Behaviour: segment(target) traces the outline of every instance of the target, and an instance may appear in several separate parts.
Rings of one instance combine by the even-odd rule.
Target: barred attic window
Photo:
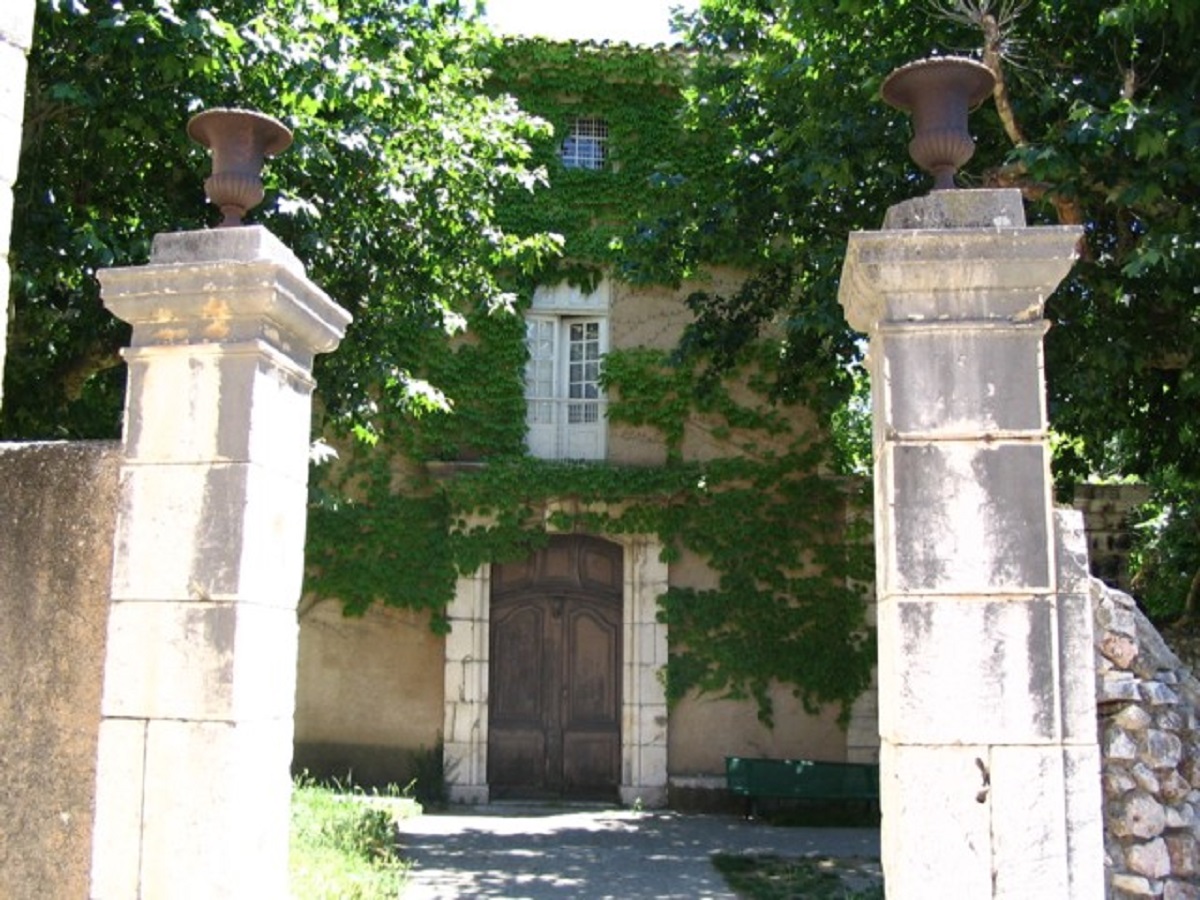
[[[570,134],[563,142],[560,152],[561,161],[566,168],[597,170],[603,169],[606,158],[606,145],[608,134],[607,123],[601,118],[580,118],[572,121]]]

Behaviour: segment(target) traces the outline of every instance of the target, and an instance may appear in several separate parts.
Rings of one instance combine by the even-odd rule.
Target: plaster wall
[[[337,601],[325,601],[310,607],[301,613],[293,771],[343,778],[350,773],[356,783],[376,785],[394,782],[403,785],[413,776],[413,755],[437,745],[442,727],[444,638],[431,633],[427,614],[375,605],[360,618],[345,618]]]
[[[691,778],[702,779],[699,785],[724,786],[725,756],[732,755],[779,758],[801,758],[837,762],[847,760],[846,732],[837,724],[837,707],[826,708],[818,717],[808,714],[789,688],[776,685],[770,693],[774,706],[775,726],[773,731],[758,720],[754,702],[706,697],[686,697],[671,711],[668,747],[669,772],[673,780],[685,783]]]
[[[88,894],[97,747],[120,452],[116,443],[0,444],[0,517],[5,537],[0,542],[0,685],[0,820],[0,896],[10,900],[75,900]]]
[[[611,286],[610,343],[613,349],[641,348],[672,351],[692,315],[685,302],[689,295],[698,291],[730,293],[737,289],[745,274],[735,270],[717,269],[704,278],[686,282],[678,288],[630,285],[614,282]],[[666,449],[656,429],[610,422],[608,440],[608,461],[621,465],[660,465],[666,460]],[[698,415],[686,424],[681,451],[684,458],[694,460],[710,459],[737,453],[738,434],[724,435],[717,426],[724,423]],[[805,411],[794,409],[787,411],[796,423],[798,432],[817,427],[816,419]],[[761,399],[742,384],[729,387],[735,400],[749,404],[761,403]],[[771,444],[771,438],[756,434],[755,441],[764,447]]]

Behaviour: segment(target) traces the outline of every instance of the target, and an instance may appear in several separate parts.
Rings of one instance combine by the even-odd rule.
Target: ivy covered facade
[[[679,260],[658,236],[670,188],[713,161],[705,141],[680,120],[688,60],[666,49],[516,41],[497,49],[492,83],[555,128],[535,149],[551,186],[510,197],[502,213],[511,232],[561,234],[564,253],[531,279],[512,283],[515,309],[463,309],[468,329],[453,342],[431,338],[411,368],[450,397],[452,413],[380,412],[366,442],[343,442],[340,459],[319,473],[310,520],[308,591],[302,609],[295,766],[369,782],[445,781],[451,799],[474,801],[511,797],[596,798],[657,805],[693,790],[720,787],[725,755],[867,759],[874,751],[869,686],[874,649],[867,617],[870,545],[861,496],[868,486],[834,474],[819,418],[771,390],[780,343],[762,340],[716,371],[704,356],[679,352],[698,297],[736,292],[747,271],[730,260]]]

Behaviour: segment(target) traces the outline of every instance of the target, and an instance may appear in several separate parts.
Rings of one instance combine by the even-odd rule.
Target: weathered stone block
[[[1035,896],[1082,897],[1087,895],[1070,892],[1067,836],[1069,822],[1061,815],[1048,815],[1046,809],[1050,798],[1064,798],[1066,790],[1064,763],[1060,748],[992,747],[988,760],[991,790],[987,799],[993,823],[992,840],[994,883],[992,897],[1030,897]],[[1004,827],[1001,823],[1022,822],[1021,828]],[[1092,838],[1099,845],[1100,831],[1097,827]]]
[[[11,238],[11,231],[14,200],[10,186],[0,183],[0,259],[8,255]]]
[[[1138,787],[1138,782],[1126,771],[1110,766],[1106,768],[1103,778],[1104,789],[1107,796],[1116,798]]]
[[[1162,878],[1171,873],[1171,863],[1165,841],[1161,838],[1156,838],[1144,843],[1134,843],[1126,848],[1125,861],[1130,871],[1153,879]]]
[[[1138,787],[1150,794],[1158,794],[1160,790],[1160,782],[1153,770],[1148,767],[1145,763],[1139,762],[1133,765],[1130,772]]]
[[[1065,814],[1065,826],[1068,853],[1066,863],[1070,889],[1067,896],[1075,900],[1102,896],[1105,890],[1104,827],[1104,800],[1099,777],[1101,766],[1100,751],[1095,742],[1063,747]],[[1053,816],[1048,813],[1047,818],[1053,820]]]
[[[1112,877],[1113,900],[1142,900],[1142,898],[1157,898],[1163,896],[1163,885],[1159,882],[1150,880],[1142,876],[1120,873]]]
[[[1138,681],[1132,673],[1113,670],[1102,675],[1098,687],[1098,701],[1102,703],[1113,703],[1129,701],[1141,701],[1141,695],[1138,689]]]
[[[1112,718],[1113,724],[1127,731],[1134,732],[1139,732],[1148,728],[1153,720],[1150,714],[1140,706],[1128,705]]]
[[[1127,732],[1120,728],[1109,725],[1104,732],[1102,747],[1102,753],[1106,760],[1132,761],[1138,757],[1138,744]]]
[[[106,442],[0,444],[0,524],[0,685],[0,845],[0,896],[8,900],[73,900],[86,896],[91,858],[91,828],[112,545],[117,493],[118,444]]]
[[[1165,882],[1162,896],[1163,900],[1200,900],[1200,888],[1193,884],[1173,879]]]
[[[92,838],[92,853],[90,897],[94,900],[114,900],[141,896],[139,889],[147,723],[133,720],[108,719],[100,722],[96,776],[96,806],[106,814],[96,817]]]
[[[1155,710],[1155,722],[1157,727],[1165,731],[1182,732],[1192,727],[1176,708],[1164,707]]]
[[[1191,785],[1175,769],[1168,769],[1159,777],[1160,787],[1160,796],[1170,804],[1183,803],[1191,792]]]
[[[1012,228],[1026,225],[1026,220],[1021,193],[1014,189],[936,191],[924,196],[909,199],[890,206],[886,212],[883,227],[884,231],[899,230],[930,230],[976,228]]]
[[[111,604],[102,712],[106,717],[180,719],[221,721],[291,717],[294,704],[297,642],[297,624],[291,610],[248,604],[195,602],[179,603],[124,601]]]
[[[1158,681],[1143,681],[1140,685],[1140,690],[1144,699],[1154,706],[1172,705],[1179,702],[1178,695],[1168,686]]]
[[[328,352],[337,346],[351,317],[306,277],[294,254],[261,225],[156,236],[150,265],[98,271],[105,305],[118,317],[133,325],[132,347],[221,343],[225,345],[267,345],[299,367],[298,374],[310,372],[314,353]]]
[[[893,539],[885,545],[885,592],[982,594],[1047,589],[1051,588],[1048,505],[1047,458],[1044,446],[1016,443],[939,442],[935,444],[900,444],[885,452],[893,458],[887,468],[895,503]]]
[[[1102,629],[1132,638],[1136,638],[1137,628],[1136,620],[1133,609],[1110,602],[1104,602],[1098,606],[1096,617],[1097,625]]]
[[[240,353],[211,345],[203,347],[156,347],[127,351],[129,407],[125,423],[124,443],[127,461],[142,463],[167,463],[254,462],[303,484],[307,480],[312,381],[264,347],[246,346]],[[173,419],[176,425],[168,430],[158,426],[160,422]]]
[[[882,793],[882,853],[889,893],[899,897],[928,897],[930,885],[951,885],[957,897],[991,897],[991,818],[989,800],[978,761],[987,759],[989,748],[974,746],[952,747],[907,747],[884,743],[881,749]]]
[[[1123,669],[1128,669],[1138,654],[1138,646],[1135,640],[1117,633],[1110,632],[1103,635],[1099,643],[1099,650],[1107,658]]]
[[[11,186],[17,179],[20,154],[24,100],[24,88],[27,65],[26,57],[22,49],[0,41],[0,64],[4,69],[6,76],[0,83],[0,187]]]
[[[1157,837],[1162,834],[1166,826],[1166,815],[1164,807],[1152,796],[1143,792],[1136,792],[1112,805],[1109,826],[1112,833],[1119,837],[1131,837],[1146,840]]]
[[[36,3],[32,0],[7,0],[0,9],[0,42],[6,43],[27,52],[31,45]]]
[[[211,465],[166,465],[126,466],[121,474],[121,512],[117,525],[112,589],[114,600],[217,600],[241,598],[294,610],[300,596],[307,494],[303,485],[251,464]]]
[[[1085,593],[1060,593],[1053,598],[1056,612],[1059,654],[1059,688],[1061,695],[1062,739],[1069,744],[1095,746],[1098,714],[1096,698],[1095,639],[1092,606],[1089,595]],[[1062,544],[1060,539],[1058,567],[1060,581],[1065,564],[1061,557]],[[1061,526],[1057,533],[1062,536]]]
[[[140,896],[202,899],[287,896],[287,861],[291,784],[289,772],[293,723],[289,720],[235,724],[158,721],[150,723],[147,731]],[[204,772],[203,778],[180,776],[190,772]]]
[[[1196,824],[1195,808],[1188,802],[1183,802],[1166,808],[1166,828],[1171,829],[1193,829]]]
[[[1020,431],[1038,434],[1045,428],[1044,405],[1029,400],[1041,396],[1041,344],[1043,329],[1041,324],[1016,326],[1004,330],[955,327],[940,324],[899,326],[888,332],[883,351],[886,376],[882,385],[885,419],[899,435],[925,437]]]
[[[1033,744],[1050,742],[1058,739],[1060,707],[1054,679],[1058,667],[1053,640],[1053,601],[1047,598],[1023,600],[947,599],[922,598],[887,601],[879,605],[880,669],[903,664],[905,677],[880,683],[880,730],[886,739],[909,744],[966,743]],[[942,715],[944,709],[955,709],[955,716]]]
[[[1179,764],[1182,754],[1182,743],[1178,737],[1172,733],[1149,728],[1138,740],[1139,750],[1139,758],[1155,769],[1172,768]]]
[[[1164,839],[1170,862],[1170,870],[1172,875],[1186,878],[1200,873],[1200,848],[1194,835],[1189,833],[1186,834],[1168,834]]]
[[[868,334],[877,323],[919,320],[978,320],[1031,321],[1041,318],[1045,296],[1064,278],[1074,261],[1080,230],[1074,227],[1030,229],[948,229],[939,231],[881,232],[851,233],[839,288],[839,301],[852,328]]]
[[[1080,598],[1079,602],[1086,610],[1087,631],[1090,637],[1095,631],[1095,612],[1091,594],[1091,578],[1089,567],[1088,547],[1085,526],[1082,514],[1073,509],[1058,507],[1053,509],[1054,532],[1056,537],[1055,550],[1057,564],[1056,569],[1056,580],[1058,593],[1064,597],[1074,595]]]

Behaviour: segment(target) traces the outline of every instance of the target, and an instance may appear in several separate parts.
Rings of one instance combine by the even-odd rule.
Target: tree
[[[933,53],[974,53],[999,75],[994,102],[972,116],[979,150],[959,180],[966,186],[1011,186],[1023,190],[1034,223],[1080,223],[1086,228],[1081,260],[1047,307],[1052,326],[1046,346],[1052,426],[1062,438],[1057,470],[1061,483],[1091,472],[1142,476],[1170,470],[1172,484],[1200,485],[1200,418],[1197,414],[1200,320],[1195,287],[1200,281],[1200,112],[1195,105],[1200,75],[1193,48],[1200,33],[1200,8],[1164,0],[846,0],[825,4],[764,0],[708,0],[689,21],[688,42],[698,53],[689,114],[698,139],[724,142],[724,164],[707,180],[681,181],[663,200],[644,246],[688,267],[713,259],[751,262],[760,274],[734,297],[697,296],[692,343],[730,357],[767,323],[786,329],[789,365],[776,388],[782,392],[808,390],[826,411],[838,408],[851,391],[862,348],[846,327],[835,297],[847,232],[878,227],[886,206],[928,189],[905,156],[906,119],[878,99],[880,82],[895,66]]]
[[[207,154],[184,136],[185,119],[203,107],[257,107],[286,121],[296,132],[295,146],[268,166],[268,201],[253,213],[296,251],[315,280],[356,316],[339,353],[319,360],[318,376],[325,409],[369,434],[379,405],[432,405],[439,396],[412,375],[427,346],[460,326],[468,310],[500,310],[513,302],[500,281],[506,273],[523,271],[557,249],[550,235],[509,233],[496,223],[495,199],[509,189],[533,190],[545,175],[528,165],[530,139],[546,127],[518,110],[511,98],[485,93],[483,58],[492,42],[472,11],[456,0],[396,3],[385,0],[153,0],[39,1],[31,61],[12,250],[14,307],[2,431],[6,437],[92,437],[116,433],[124,384],[117,350],[125,343],[124,328],[100,306],[94,272],[99,267],[145,263],[154,233],[202,227],[215,219],[201,192]]]

